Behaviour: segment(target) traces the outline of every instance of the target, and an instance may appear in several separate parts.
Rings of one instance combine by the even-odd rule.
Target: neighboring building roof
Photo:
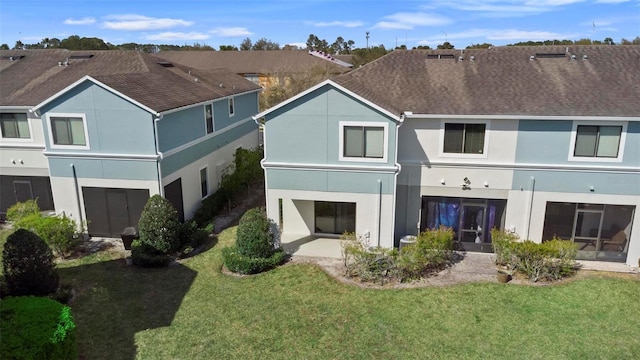
[[[311,55],[305,50],[256,50],[252,51],[162,51],[153,55],[160,58],[187,66],[196,69],[227,68],[238,74],[268,74],[301,72],[316,66],[328,66],[332,72],[337,74],[349,71],[349,67],[340,66],[325,59]]]
[[[416,114],[562,116],[605,116],[640,117],[640,46],[604,46],[589,46],[498,47],[489,49],[462,50],[427,50],[395,51],[349,73],[333,78],[336,83],[395,114],[407,111]]]
[[[78,51],[56,50],[10,50],[0,52],[0,106],[34,106],[47,101],[52,97],[84,77],[88,76],[155,111],[159,112],[199,103],[249,91],[261,90],[259,86],[226,69],[196,70],[191,71],[183,66],[169,63],[159,64],[158,58],[136,51]]]

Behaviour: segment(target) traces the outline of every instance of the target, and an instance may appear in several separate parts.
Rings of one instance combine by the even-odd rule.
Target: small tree
[[[153,195],[147,202],[141,214],[138,226],[140,235],[140,242],[162,253],[166,254],[172,251],[175,251],[178,245],[178,234],[179,220],[177,211],[171,203],[166,199],[159,195]]]
[[[9,290],[10,295],[15,296],[33,295],[40,296],[46,295],[54,292],[58,288],[59,282],[59,277],[56,271],[55,266],[53,253],[46,243],[39,236],[25,229],[18,229],[8,237],[4,246],[2,263],[4,274]]]

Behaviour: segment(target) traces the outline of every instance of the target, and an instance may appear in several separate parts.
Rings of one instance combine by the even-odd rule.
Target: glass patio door
[[[462,204],[462,210],[460,220],[460,232],[458,241],[468,243],[475,243],[479,244],[483,242],[483,233],[484,229],[486,208],[485,203],[465,203]]]
[[[595,205],[587,206],[580,204],[576,209],[574,220],[573,235],[573,239],[578,245],[580,251],[599,251],[601,247],[601,235],[604,210],[604,206],[599,206]]]

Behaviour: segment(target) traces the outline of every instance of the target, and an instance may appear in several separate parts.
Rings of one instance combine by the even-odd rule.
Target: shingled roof
[[[488,49],[466,50],[427,50],[395,51],[347,74],[336,77],[334,82],[396,115],[408,111],[416,114],[453,115],[513,115],[536,116],[605,116],[640,117],[640,46],[547,46],[543,47],[499,47]]]
[[[34,106],[39,104],[83,78],[88,76],[153,110],[159,112],[199,103],[249,91],[259,91],[259,86],[226,69],[190,70],[185,67],[167,62],[160,64],[158,58],[135,51],[78,51],[56,50],[11,50],[0,52],[0,106]]]
[[[263,51],[162,51],[154,55],[160,58],[187,66],[196,69],[207,69],[225,67],[238,74],[261,74],[292,73],[302,72],[316,66],[327,66],[334,74],[340,74],[349,71],[350,68],[337,65],[329,61],[310,55],[307,51],[299,50],[267,50]]]

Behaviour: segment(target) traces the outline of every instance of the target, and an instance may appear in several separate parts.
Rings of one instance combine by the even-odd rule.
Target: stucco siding
[[[49,157],[50,173],[52,177],[74,177],[71,165],[73,164],[76,170],[76,177],[81,178],[121,179],[128,180],[153,180],[158,181],[156,160],[107,159],[94,159],[61,157]]]
[[[535,186],[538,191],[566,193],[624,195],[640,196],[640,172],[611,172],[581,171],[521,170],[514,171],[512,190],[516,190],[528,186],[532,177],[535,179]]]
[[[284,189],[314,191],[345,192],[378,194],[381,190],[383,194],[393,194],[395,181],[393,173],[370,173],[347,171],[316,170],[292,169],[267,169],[266,173],[268,185],[270,189]]]

